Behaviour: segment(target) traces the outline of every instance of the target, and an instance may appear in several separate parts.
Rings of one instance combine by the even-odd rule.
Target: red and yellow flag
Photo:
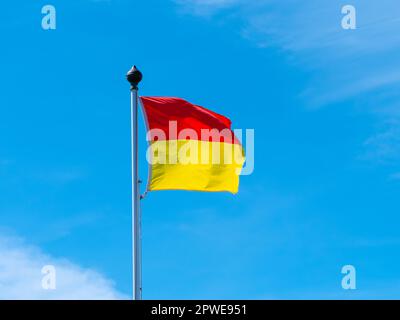
[[[244,154],[242,146],[231,130],[231,121],[225,117],[200,106],[194,105],[180,98],[160,97],[141,97],[142,104],[147,124],[147,138],[150,144],[147,155],[150,166],[150,173],[148,190],[174,190],[219,191],[228,191],[232,193],[238,193],[239,177],[244,161]]]

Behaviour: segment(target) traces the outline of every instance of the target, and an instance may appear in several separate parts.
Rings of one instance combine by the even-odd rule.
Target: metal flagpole
[[[140,191],[138,173],[138,85],[142,78],[141,72],[134,66],[127,74],[127,79],[131,85],[131,138],[132,160],[132,238],[133,286],[133,300],[142,300],[142,267],[141,244],[141,224],[140,201]]]

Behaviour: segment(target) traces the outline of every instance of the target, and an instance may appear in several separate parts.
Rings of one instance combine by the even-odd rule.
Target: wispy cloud
[[[400,73],[394,70],[392,63],[400,64],[400,60],[396,53],[400,47],[400,43],[394,31],[400,28],[400,17],[397,13],[400,7],[397,1],[393,0],[373,1],[352,1],[357,11],[357,30],[344,30],[341,25],[343,1],[334,0],[305,1],[297,0],[282,1],[274,0],[252,0],[246,1],[210,0],[206,1],[188,0],[175,0],[179,5],[183,6],[193,14],[201,13],[203,7],[212,12],[235,8],[242,22],[241,34],[261,47],[278,47],[290,57],[291,61],[302,67],[312,70],[318,69],[318,80],[314,85],[319,85],[312,94],[332,92],[331,81],[342,80],[335,84],[335,94],[327,95],[327,99],[320,103],[325,103],[355,95],[360,92],[377,88],[393,83],[400,84]],[[339,70],[336,65],[341,65]]]
[[[395,0],[369,1],[354,0],[350,3],[355,6],[357,15],[357,30],[344,30],[341,26],[342,15],[341,10],[345,2],[337,0],[290,0],[286,1],[272,0],[226,1],[202,1],[192,0],[182,1],[174,0],[192,14],[202,14],[205,6],[209,12],[223,13],[225,9],[234,10],[240,22],[238,33],[261,48],[272,47],[281,51],[286,55],[288,62],[308,73],[310,80],[304,84],[304,90],[298,94],[309,107],[314,109],[344,101],[363,104],[364,112],[368,113],[372,111],[379,116],[375,120],[381,123],[382,131],[366,139],[365,148],[369,159],[378,159],[383,162],[389,157],[400,156],[400,142],[393,134],[400,131],[400,109],[397,102],[400,98],[400,59],[398,53],[400,46],[399,36],[400,22],[400,3]],[[398,112],[387,113],[388,109],[394,109]]]
[[[0,235],[0,299],[124,299],[128,297],[116,290],[113,282],[101,274],[91,269],[83,268],[65,259],[61,259],[52,257],[43,253],[39,248],[28,245],[22,240],[15,237]],[[54,265],[56,269],[56,290],[44,290],[41,285],[43,276],[41,273],[42,267],[46,265]]]
[[[386,124],[385,128],[380,132],[372,136],[365,141],[365,144],[367,148],[367,152],[363,155],[365,159],[373,160],[379,162],[383,164],[393,164],[397,163],[400,159],[400,121],[394,119]]]

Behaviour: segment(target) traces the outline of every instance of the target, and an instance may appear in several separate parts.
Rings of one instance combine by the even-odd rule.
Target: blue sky
[[[41,27],[41,9],[45,2],[36,0],[4,3],[0,12],[0,31],[2,38],[0,73],[0,267],[0,298],[128,298],[131,294],[130,130],[129,87],[124,76],[133,63],[145,74],[139,94],[181,97],[230,117],[235,128],[255,129],[255,172],[242,178],[238,195],[171,191],[150,193],[143,202],[143,298],[148,299],[208,298],[265,299],[398,298],[400,289],[399,224],[400,159],[399,50],[400,5],[394,0],[344,2],[335,0],[279,0],[181,0],[159,1],[97,0],[51,1],[57,10],[57,30],[44,31]],[[40,290],[41,265],[54,264],[58,271],[58,285],[55,291]],[[346,291],[341,288],[341,267],[349,263],[357,269],[357,290]],[[341,9],[344,4],[353,4],[357,11],[357,30],[343,30]],[[143,178],[147,177],[145,130],[141,124],[140,171]]]

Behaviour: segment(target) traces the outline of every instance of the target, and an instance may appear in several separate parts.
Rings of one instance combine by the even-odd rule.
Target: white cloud
[[[127,297],[115,289],[113,282],[94,270],[82,268],[64,259],[55,258],[45,254],[40,249],[28,245],[21,240],[14,237],[0,235],[0,299],[111,299],[126,299]],[[41,270],[44,265],[54,265],[56,269],[56,290],[46,290],[42,288],[42,275]]]

